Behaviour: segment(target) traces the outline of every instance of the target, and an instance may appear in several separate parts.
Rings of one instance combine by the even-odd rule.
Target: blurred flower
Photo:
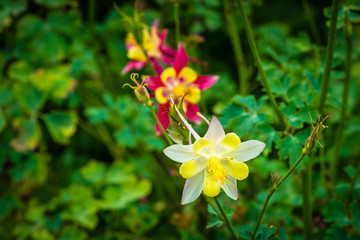
[[[206,75],[198,76],[196,72],[191,68],[187,66],[188,57],[183,46],[179,44],[179,48],[176,53],[173,65],[174,66],[164,69],[155,61],[151,60],[154,68],[159,75],[157,76],[149,76],[149,80],[146,82],[151,90],[155,92],[155,97],[160,105],[158,113],[158,117],[165,130],[169,125],[169,120],[168,113],[170,106],[170,98],[177,100],[183,97],[183,106],[187,117],[192,121],[196,123],[200,122],[201,118],[196,113],[200,111],[197,105],[201,97],[201,91],[210,87],[218,80],[218,76],[212,75]],[[156,130],[158,134],[161,134],[160,129],[156,123]]]
[[[249,170],[245,162],[258,156],[264,150],[265,143],[256,140],[252,140],[241,143],[240,138],[234,133],[225,134],[223,127],[214,115],[207,132],[202,139],[188,124],[182,116],[181,118],[192,133],[196,140],[192,145],[184,145],[178,144],[167,147],[164,151],[165,155],[174,161],[182,163],[179,170],[181,176],[187,179],[184,188],[181,203],[186,204],[192,202],[198,198],[201,192],[210,197],[216,197],[222,188],[231,199],[238,200],[237,180],[243,180],[248,176]]]
[[[172,64],[173,60],[172,59],[177,52],[165,44],[165,40],[167,35],[167,30],[165,29],[159,33],[158,28],[158,21],[155,21],[150,29],[143,28],[142,33],[142,46],[138,43],[133,33],[128,33],[126,40],[127,57],[131,60],[122,70],[122,74],[126,74],[128,72],[133,69],[140,70],[145,66],[147,61],[147,57],[156,59],[154,61],[160,60],[168,65]]]

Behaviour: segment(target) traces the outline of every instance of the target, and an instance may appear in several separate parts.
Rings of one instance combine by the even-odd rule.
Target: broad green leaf
[[[102,201],[101,205],[103,209],[122,209],[128,206],[130,203],[148,195],[151,190],[151,185],[150,181],[146,180],[138,180],[132,179],[132,180],[122,184],[121,186],[110,186],[106,187],[102,193]]]
[[[40,69],[31,75],[31,82],[42,92],[50,97],[54,99],[63,99],[67,97],[72,90],[73,92],[75,85],[75,79],[69,76],[69,72],[70,68],[66,65],[62,65],[52,69]]]
[[[133,175],[134,169],[133,165],[122,162],[114,162],[108,169],[107,173],[106,174],[106,180],[105,178],[106,183],[111,184],[121,184],[124,182],[128,181],[134,177]]]
[[[302,150],[306,140],[310,135],[312,129],[308,128],[304,130],[303,130],[295,135],[296,136],[291,136],[291,135],[280,140],[276,143],[276,147],[279,151],[279,155],[281,159],[288,158],[289,158],[289,162],[292,166],[302,154]],[[304,161],[309,158],[308,157],[307,155],[303,160]]]
[[[84,166],[80,169],[80,173],[83,178],[91,183],[96,184],[98,184],[104,181],[105,175],[106,167],[104,163],[93,160],[92,160],[89,162]]]
[[[42,93],[33,86],[29,84],[20,84],[18,83],[13,85],[13,91],[14,95],[21,105],[23,106],[31,112],[36,112],[40,110],[43,106],[45,101],[45,98]]]
[[[77,225],[66,225],[61,231],[61,233],[60,240],[83,240],[87,239],[87,234],[86,232],[78,228]]]
[[[31,66],[29,66],[28,62],[20,60],[20,61],[15,62],[12,64],[11,65],[8,71],[8,73],[9,77],[20,82],[28,82],[30,79],[31,74],[33,70]]]
[[[25,0],[4,0],[0,1],[0,32],[5,28],[9,26],[12,22],[12,17],[10,16],[16,16],[18,15],[26,9],[27,5],[27,1]]]
[[[36,148],[40,140],[41,136],[41,131],[38,122],[36,118],[32,118],[28,119],[16,119],[13,121],[13,125],[18,129],[18,136],[14,138],[11,142],[11,146],[16,150],[22,152],[24,152],[28,150],[32,150]]]
[[[62,218],[66,220],[71,220],[83,227],[90,229],[94,229],[97,225],[98,221],[97,213],[99,209],[98,201],[94,198],[93,193],[91,188],[81,185],[73,184],[66,189],[62,191],[60,200],[65,204],[67,204],[67,208],[64,209],[61,213]]]
[[[70,137],[72,137],[76,131],[76,126],[78,121],[77,116],[74,112],[68,111],[53,111],[45,115],[44,120],[47,127],[51,135],[55,142],[57,142],[61,144],[66,144],[70,141]]]

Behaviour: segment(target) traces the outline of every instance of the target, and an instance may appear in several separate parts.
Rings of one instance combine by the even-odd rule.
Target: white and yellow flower
[[[214,197],[218,195],[221,189],[231,198],[235,200],[238,199],[237,180],[244,180],[249,175],[249,170],[245,162],[258,156],[264,150],[265,143],[255,140],[251,140],[241,143],[240,138],[234,133],[225,134],[222,126],[217,118],[214,115],[207,132],[202,139],[193,129],[189,129],[193,134],[196,140],[192,145],[184,145],[178,144],[167,147],[164,151],[165,155],[174,161],[182,163],[179,170],[182,177],[187,178],[184,188],[181,203],[187,204],[197,199],[202,192],[209,197]],[[192,128],[187,124],[188,128]]]

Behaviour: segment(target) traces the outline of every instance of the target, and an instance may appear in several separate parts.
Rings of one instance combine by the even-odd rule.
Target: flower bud
[[[319,140],[320,139],[322,135],[322,131],[326,128],[328,128],[328,126],[324,125],[324,121],[329,117],[327,116],[321,120],[320,116],[315,126],[312,124],[312,130],[310,135],[307,139],[305,143],[305,145],[302,151],[303,151],[304,154],[307,154],[311,152],[317,145],[318,142],[320,145]],[[311,115],[310,114],[311,123],[312,121]]]
[[[139,76],[140,75],[136,73],[132,73],[130,76],[130,78],[136,85],[137,86],[132,86],[129,84],[128,83],[123,85],[123,87],[126,86],[128,86],[134,90],[135,95],[140,102],[149,107],[152,105],[152,101],[150,100],[150,96],[146,87],[147,84],[144,82],[146,81],[148,77],[147,76],[143,78],[143,80],[140,85],[137,80],[137,79]]]

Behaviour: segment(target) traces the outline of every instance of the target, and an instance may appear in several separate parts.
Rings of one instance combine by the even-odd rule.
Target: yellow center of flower
[[[211,177],[213,181],[217,182],[219,181],[223,186],[225,183],[225,181],[228,182],[230,181],[227,179],[227,175],[228,171],[222,166],[220,161],[218,157],[212,156],[207,163],[208,173],[210,177]]]
[[[166,68],[160,76],[161,80],[164,84],[164,87],[160,87],[156,89],[155,94],[157,101],[161,104],[165,104],[168,100],[171,97],[175,99],[186,96],[184,100],[190,103],[196,104],[200,100],[201,96],[201,91],[197,86],[192,83],[196,81],[198,76],[196,72],[192,69],[188,67],[183,67],[177,75],[175,68],[169,67],[171,68]]]

